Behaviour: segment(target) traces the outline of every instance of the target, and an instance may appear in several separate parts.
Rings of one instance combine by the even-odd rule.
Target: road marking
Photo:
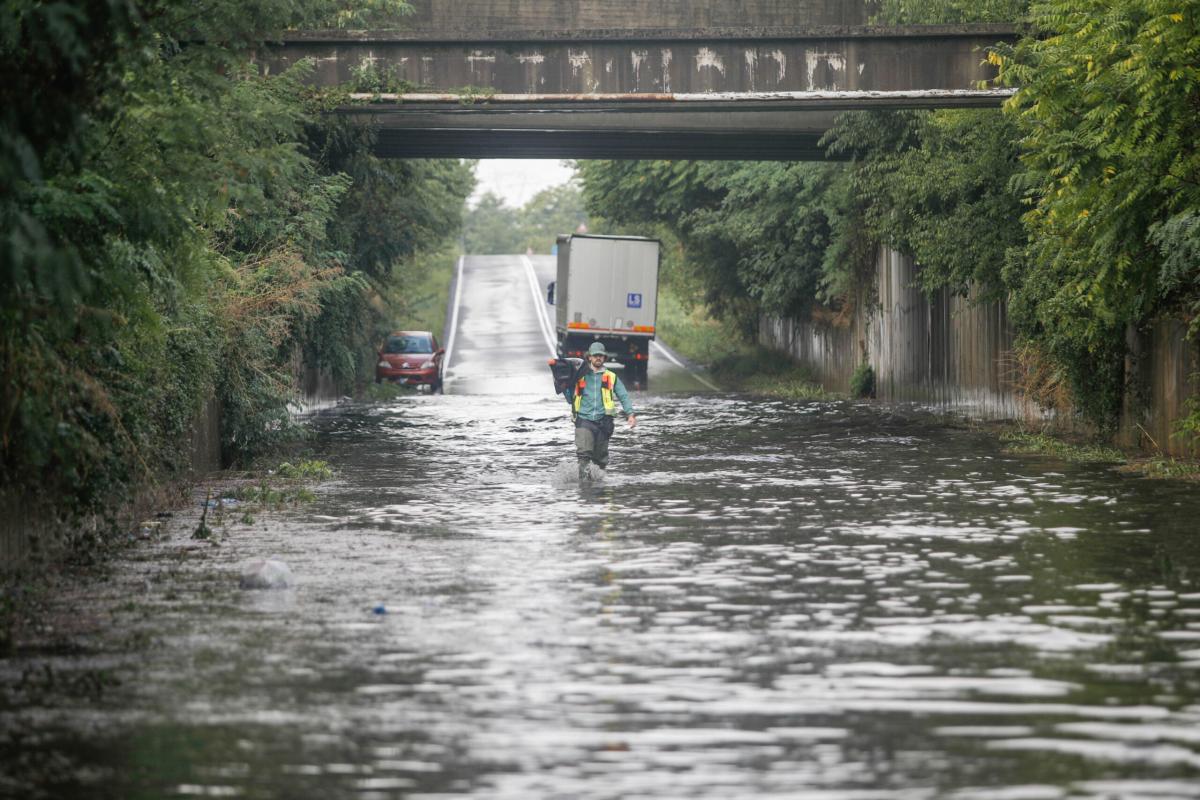
[[[714,391],[720,391],[719,387],[714,385],[701,375],[688,367],[663,346],[656,340],[651,340],[651,346],[657,348],[657,351],[674,364],[686,371],[707,387]]]
[[[549,323],[548,314],[543,307],[543,301],[536,275],[530,259],[522,254],[521,260],[525,268],[526,274],[533,297],[534,307],[539,329],[552,357],[557,357],[556,343],[552,334],[552,327]]]
[[[670,361],[680,368],[688,369],[685,364],[684,364],[665,348],[655,340],[652,340],[651,345],[657,348],[660,353]]]
[[[449,337],[446,344],[444,361],[443,376],[443,382],[448,372],[453,372],[450,365],[456,336],[461,298],[463,265],[466,256],[459,256],[455,284],[455,291],[452,305]]]

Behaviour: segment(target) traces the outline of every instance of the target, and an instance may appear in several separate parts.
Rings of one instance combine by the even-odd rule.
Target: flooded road
[[[34,652],[0,662],[6,691],[0,719],[4,790],[15,796],[76,798],[239,797],[320,798],[997,798],[1200,798],[1200,498],[1193,485],[1121,476],[1107,469],[1004,454],[991,436],[847,402],[788,402],[656,385],[634,397],[641,425],[615,435],[607,480],[587,489],[575,484],[566,403],[551,396],[547,368],[533,327],[492,358],[479,352],[496,338],[480,320],[509,314],[465,286],[460,333],[445,396],[409,395],[388,403],[356,405],[317,420],[316,454],[337,470],[312,503],[245,524],[227,519],[220,548],[188,539],[194,516],[115,565],[113,577],[61,601],[101,622],[70,651]],[[287,592],[239,592],[238,565],[268,554],[288,561],[299,585]]]

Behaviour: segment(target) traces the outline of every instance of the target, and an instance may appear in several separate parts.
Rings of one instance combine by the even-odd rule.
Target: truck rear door
[[[624,334],[653,335],[656,318],[658,258],[657,241],[611,238],[572,237],[570,258],[570,318],[567,322],[585,323],[589,329]]]

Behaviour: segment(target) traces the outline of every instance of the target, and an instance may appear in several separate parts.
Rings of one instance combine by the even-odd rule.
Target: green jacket
[[[598,422],[605,417],[605,411],[601,394],[601,382],[602,372],[592,372],[590,367],[585,366],[582,374],[576,377],[565,394],[568,401],[573,405],[574,401],[575,384],[581,376],[585,379],[585,387],[580,400],[578,417]],[[632,415],[634,411],[627,390],[618,376],[613,387],[613,394],[626,416]]]

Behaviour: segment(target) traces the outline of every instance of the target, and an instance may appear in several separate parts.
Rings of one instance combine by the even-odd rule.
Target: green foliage
[[[238,488],[234,494],[237,501],[256,505],[277,507],[302,503],[311,502],[316,499],[315,493],[307,486],[291,483],[273,483],[264,479],[257,484],[249,484]]]
[[[1014,121],[995,110],[949,110],[934,112],[857,112],[841,115],[825,139],[831,153],[856,155],[850,187],[863,208],[862,219],[872,239],[911,255],[921,265],[920,282],[927,291],[946,287],[963,294],[972,286],[980,287],[989,298],[1001,295],[1003,290],[1002,272],[1011,251],[1024,245],[1025,233],[1019,219],[1023,207],[1009,186],[1018,168],[1018,130]]]
[[[349,4],[339,0],[211,0],[195,3],[106,0],[44,3],[16,0],[6,6],[0,46],[0,262],[0,488],[38,498],[64,520],[112,512],[142,486],[183,475],[190,463],[189,430],[200,408],[214,395],[221,403],[226,459],[245,459],[287,435],[297,356],[330,368],[345,386],[362,376],[360,353],[385,305],[372,302],[392,279],[392,265],[453,237],[472,181],[470,165],[456,162],[384,163],[370,154],[371,134],[321,114],[329,102],[304,85],[305,63],[281,75],[261,76],[249,59],[249,47],[280,29],[390,20],[410,7],[396,0]]]
[[[696,363],[708,365],[742,350],[740,334],[728,320],[717,319],[711,315],[703,304],[691,303],[680,297],[676,290],[660,281],[656,325],[658,336],[686,358]]]
[[[821,386],[806,369],[796,367],[786,373],[779,375],[755,375],[744,382],[740,388],[744,391],[790,400],[812,400],[825,399],[829,397]]]
[[[1184,461],[1173,458],[1160,456],[1142,461],[1134,462],[1128,465],[1150,478],[1180,479],[1195,481],[1200,480],[1200,464],[1193,461]]]
[[[1021,126],[1024,173],[1018,182],[1029,208],[1024,217],[1030,240],[1013,280],[1015,318],[1029,334],[1045,341],[1054,358],[1068,368],[1075,393],[1095,420],[1111,426],[1119,411],[1123,385],[1122,360],[1126,327],[1175,306],[1195,307],[1197,262],[1184,256],[1195,236],[1190,222],[1200,204],[1200,119],[1196,113],[1200,92],[1200,10],[1196,5],[1149,0],[1049,0],[1033,4],[1030,16],[1040,35],[991,54],[1004,82],[1021,88],[1007,108]],[[1164,252],[1164,246],[1181,246],[1180,258]]]
[[[1179,433],[1189,435],[1195,440],[1200,439],[1200,398],[1194,396],[1188,399],[1186,408],[1188,413],[1179,423]],[[1200,383],[1200,374],[1193,373],[1192,377],[1193,385]]]
[[[1127,459],[1121,451],[1106,445],[1097,443],[1073,443],[1044,433],[1008,432],[1000,435],[1001,441],[1005,443],[1005,449],[1011,453],[1045,455],[1076,463],[1104,463],[1123,464]]]
[[[521,209],[520,225],[524,238],[524,246],[535,253],[550,254],[558,235],[575,233],[582,225],[586,227],[588,219],[583,203],[581,191],[577,182],[572,181],[551,187],[536,193]]]
[[[290,462],[281,462],[273,473],[281,479],[290,480],[311,480],[316,481],[332,479],[333,471],[325,461],[317,459],[303,459],[294,464]]]
[[[416,10],[407,0],[356,0],[349,2],[343,0],[331,6],[324,19],[326,24],[339,28],[350,28],[378,30],[399,27],[401,21]]]
[[[856,368],[851,377],[850,384],[850,393],[853,398],[870,398],[875,396],[876,380],[874,371],[870,364],[864,361]]]
[[[756,376],[782,376],[792,371],[795,367],[791,360],[775,351],[758,345],[746,345],[711,364],[712,374],[720,380],[733,385],[739,385]]]
[[[440,249],[420,252],[409,258],[397,263],[393,280],[381,293],[379,298],[388,310],[387,314],[377,314],[372,342],[376,349],[390,331],[397,330],[429,330],[441,339],[445,328],[450,287],[455,274],[458,255],[457,246],[448,244]],[[374,347],[370,353],[372,357],[369,367],[374,371]]]
[[[894,25],[903,24],[1005,23],[1018,21],[1022,18],[1028,6],[1028,0],[880,0],[872,20],[876,24]]]
[[[1162,224],[1153,226],[1150,232],[1150,241],[1158,250],[1162,260],[1158,283],[1159,301],[1169,309],[1180,309],[1191,318],[1189,333],[1193,339],[1200,337],[1200,209],[1189,209],[1172,216]]]
[[[746,162],[731,168],[715,169],[708,173],[708,186],[722,194],[721,203],[707,208],[698,208],[684,218],[688,238],[702,254],[728,254],[737,279],[761,311],[779,315],[795,315],[805,310],[815,299],[828,300],[826,266],[834,274],[841,265],[826,264],[825,257],[836,234],[837,221],[846,217],[834,201],[845,197],[833,185],[846,174],[843,169],[807,163],[782,164]]]
[[[523,253],[521,234],[519,228],[519,212],[505,204],[503,199],[488,191],[478,201],[468,214],[463,227],[463,248],[466,253],[482,255]]]
[[[839,165],[742,162],[637,162],[591,161],[578,165],[584,182],[584,200],[590,213],[612,224],[645,231],[660,225],[668,228],[681,249],[684,267],[675,271],[704,289],[689,301],[707,306],[719,316],[734,319],[745,338],[756,329],[758,313],[796,314],[816,303],[840,304],[855,288],[869,244],[861,237],[860,210],[852,196],[845,168]]]
[[[279,506],[309,502],[317,498],[310,485],[334,478],[334,473],[326,461],[315,459],[302,459],[295,463],[284,461],[253,482],[240,486],[217,502],[216,507],[223,512],[226,498],[245,503],[266,506]],[[247,510],[243,516],[251,514]]]
[[[374,350],[387,331],[406,326],[396,320],[411,314],[413,307],[445,304],[444,290],[434,299],[423,285],[426,273],[435,268],[426,256],[435,252],[444,264],[446,242],[462,226],[464,201],[474,187],[472,164],[455,160],[396,161],[377,158],[369,152],[369,133],[337,123],[331,130],[318,130],[315,137],[323,168],[350,176],[354,189],[338,207],[332,224],[333,244],[354,277],[327,287],[321,301],[321,314],[306,328],[304,358],[306,364],[329,369],[337,382],[348,386],[364,384],[374,373]],[[429,329],[441,332],[440,323]]]
[[[582,179],[585,205],[589,213],[599,213],[614,224],[642,224],[657,220],[675,224],[694,209],[710,207],[719,203],[723,195],[720,189],[710,185],[710,176],[724,172],[728,166],[717,162],[670,161],[627,161],[594,160],[576,162]]]
[[[825,141],[830,153],[851,159],[847,166],[676,162],[585,162],[580,165],[587,208],[595,219],[644,230],[668,227],[687,267],[676,271],[704,288],[681,293],[688,302],[740,321],[740,330],[752,332],[759,312],[787,315],[856,298],[876,242],[910,253],[920,265],[920,286],[1006,301],[1016,325],[1037,396],[1080,411],[1100,430],[1112,430],[1125,400],[1125,333],[1162,314],[1182,314],[1200,326],[1200,114],[1200,5],[1159,0],[1065,0],[964,2],[960,0],[882,0],[876,21],[885,25],[1028,21],[1035,33],[1014,46],[997,46],[989,55],[1003,82],[1020,89],[1003,114],[988,110],[842,114]],[[1181,429],[1200,432],[1199,403]]]
[[[825,396],[824,390],[808,371],[798,366],[789,358],[769,349],[755,345],[744,345],[713,363],[711,369],[713,376],[725,386],[738,390],[795,400],[817,399]]]
[[[492,193],[485,193],[467,216],[464,227],[464,250],[471,254],[514,254],[528,252],[550,254],[558,235],[569,234],[588,224],[578,183],[571,181],[539,192],[519,209],[510,208],[503,200]]]

